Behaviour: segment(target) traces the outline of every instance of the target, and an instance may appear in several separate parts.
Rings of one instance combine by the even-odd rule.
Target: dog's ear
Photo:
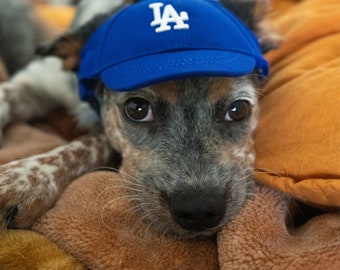
[[[260,44],[263,52],[266,52],[273,49],[277,48],[279,44],[281,39],[279,35],[274,30],[268,20],[268,16],[271,6],[270,0],[220,0],[222,4],[234,14],[253,31],[258,38]]]
[[[107,10],[106,13],[102,13],[98,14],[84,24],[68,33],[65,34],[56,39],[55,41],[50,44],[41,46],[37,48],[37,54],[44,56],[50,55],[54,55],[63,58],[63,68],[67,70],[77,70],[79,66],[80,60],[80,54],[83,46],[88,39],[97,28],[101,25],[110,17],[127,4],[131,4],[139,0],[123,0],[120,5],[116,6],[111,10]]]
[[[77,70],[79,66],[80,60],[80,54],[83,46],[88,39],[97,28],[106,20],[110,17],[109,13],[105,14],[101,14],[96,16],[92,19],[80,27],[70,32],[64,34],[51,43],[46,45],[40,46],[37,49],[37,54],[42,56],[53,55],[57,56],[63,59],[63,68],[67,70]]]
[[[80,54],[82,47],[85,42],[84,37],[76,33],[68,33],[70,34],[65,34],[58,38],[50,44],[37,47],[37,54],[44,56],[50,55],[54,55],[59,57],[63,59],[63,69],[68,70],[76,70],[79,66]]]

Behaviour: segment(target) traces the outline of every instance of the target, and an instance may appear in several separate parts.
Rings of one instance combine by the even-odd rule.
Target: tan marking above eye
[[[152,85],[148,87],[147,88],[155,92],[160,98],[161,99],[170,104],[174,104],[177,100],[178,96],[178,89],[175,81],[167,81],[169,82],[164,82]]]
[[[228,78],[214,78],[212,81],[211,85],[208,90],[208,100],[211,104],[215,104],[216,103],[222,99],[228,96],[232,90],[232,79]]]

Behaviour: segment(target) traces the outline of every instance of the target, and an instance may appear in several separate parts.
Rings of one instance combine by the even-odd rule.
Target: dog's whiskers
[[[137,233],[139,228],[140,228],[139,224],[141,223],[145,223],[144,224],[143,228],[146,225],[145,229],[143,230],[145,234],[143,235],[146,237],[149,235],[146,233],[151,233],[152,235],[152,231],[151,228],[153,225],[154,220],[152,218],[152,214],[150,213],[143,213],[140,217],[134,224],[131,231]]]
[[[258,175],[259,174],[264,174],[266,173],[280,177],[283,177],[283,175],[278,172],[267,168],[259,167],[256,166],[254,169],[254,176]]]
[[[120,200],[123,202],[126,201],[132,201],[137,200],[136,196],[134,195],[126,195],[124,196],[116,197],[105,204],[102,208],[100,215],[102,223],[106,227],[113,231],[116,229],[112,227],[104,220],[108,218],[108,217],[106,213],[104,213],[111,204],[115,203]],[[133,212],[135,207],[136,209],[136,206],[135,206],[131,208],[124,208],[124,211],[128,212],[126,213],[128,214],[124,216],[127,216],[132,210]]]

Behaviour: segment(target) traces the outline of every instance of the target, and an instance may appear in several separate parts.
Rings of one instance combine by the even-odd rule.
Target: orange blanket
[[[234,220],[220,232],[214,241],[181,241],[156,235],[132,209],[131,203],[124,198],[124,191],[119,186],[120,174],[105,172],[95,172],[82,177],[69,186],[56,205],[34,225],[34,230],[45,236],[83,263],[86,268],[95,269],[277,269],[340,269],[340,214],[329,210],[340,207],[340,121],[337,110],[340,102],[340,80],[340,0],[274,0],[273,23],[283,36],[283,42],[281,48],[266,55],[272,64],[272,74],[263,91],[260,119],[255,137],[257,150],[256,177],[259,183],[254,191],[254,197]],[[0,150],[1,162],[45,151],[75,136],[66,132],[67,121],[57,124],[58,115],[42,123],[13,125],[6,131],[4,148]],[[0,238],[0,261],[0,265],[4,265],[3,252],[15,245],[16,253],[5,262],[22,264],[26,261],[17,259],[18,252],[30,262],[38,259],[24,248],[20,241],[12,241],[5,232]],[[326,212],[309,214],[305,208],[300,208],[285,192],[292,195],[300,201],[321,207]],[[68,269],[79,269],[79,265],[72,263],[68,257]],[[11,269],[26,269],[15,267]]]
[[[277,0],[275,4],[276,10],[285,9],[278,14],[274,13],[273,20],[275,26],[282,33],[284,40],[279,50],[270,52],[267,56],[272,65],[271,72],[271,78],[266,85],[261,102],[261,112],[259,125],[255,136],[257,153],[256,165],[258,169],[257,179],[262,183],[291,194],[295,197],[303,201],[323,206],[333,206],[340,207],[340,125],[339,108],[340,100],[339,85],[340,63],[340,2],[336,0],[319,0],[289,1]]]

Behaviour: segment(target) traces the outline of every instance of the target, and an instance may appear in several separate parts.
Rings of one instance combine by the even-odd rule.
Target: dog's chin
[[[218,227],[211,228],[203,231],[192,231],[183,229],[168,231],[165,236],[171,237],[180,240],[203,240],[214,239],[219,231],[221,231],[222,225]]]
[[[154,231],[155,231],[158,235],[176,239],[177,240],[204,240],[213,239],[215,238],[217,233],[221,231],[224,226],[223,222],[220,224],[214,227],[199,231],[193,230],[188,230],[183,228],[179,225],[171,222],[172,224],[168,224],[167,228],[165,228],[161,226],[152,226]]]
[[[223,217],[218,224],[213,227],[207,228],[201,230],[189,229],[184,228],[178,223],[174,219],[167,208],[159,207],[157,213],[148,209],[140,209],[143,217],[142,219],[146,226],[157,235],[163,237],[167,237],[172,238],[178,240],[201,240],[214,239],[217,233],[221,231],[224,227],[231,219],[227,211]]]

